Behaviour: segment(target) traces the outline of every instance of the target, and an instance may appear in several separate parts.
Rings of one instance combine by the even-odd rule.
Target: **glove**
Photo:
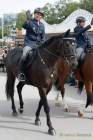
[[[31,14],[29,9],[28,11],[26,11],[27,20],[30,20],[31,18]]]

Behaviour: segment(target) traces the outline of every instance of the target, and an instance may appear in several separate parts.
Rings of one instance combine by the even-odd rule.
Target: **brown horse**
[[[64,109],[67,113],[68,111],[68,106],[65,101],[65,86],[64,88],[65,80],[66,80],[68,75],[69,75],[70,71],[70,64],[68,63],[63,59],[59,59],[56,65],[58,79],[57,80],[55,83],[55,85],[58,91],[59,89],[61,92],[62,100],[64,104]],[[58,92],[56,99],[56,106],[59,106],[60,105],[58,101],[59,95],[59,94]]]
[[[90,105],[92,105],[93,103],[93,92],[92,94],[93,90],[93,49],[92,47],[86,51],[86,56],[85,56],[83,64],[80,65],[77,69],[75,74],[76,76],[77,81],[78,79],[78,87],[80,94],[82,90],[85,84],[85,86],[87,97],[86,108]],[[69,72],[69,65],[66,64],[64,60],[63,62],[63,59],[60,59],[58,62],[57,66],[59,67],[57,67],[58,71],[58,75],[60,87],[62,98],[63,100],[65,92],[64,87],[65,80],[67,76],[67,75]],[[82,116],[83,114],[80,110],[78,113],[79,116]],[[57,95],[57,99],[58,101],[58,97]],[[65,109],[68,110],[68,108]]]
[[[63,37],[67,35],[61,34],[62,35],[57,35],[52,37],[35,50],[35,54],[33,62],[29,63],[29,65],[26,64],[28,63],[25,63],[26,67],[25,71],[26,77],[26,81],[24,82],[19,82],[17,86],[18,93],[20,102],[20,111],[23,111],[23,101],[21,93],[22,89],[25,84],[32,85],[38,88],[40,99],[39,104],[36,113],[35,125],[39,125],[40,120],[39,115],[40,117],[40,111],[43,105],[47,120],[47,124],[49,128],[48,133],[54,136],[55,132],[51,122],[50,115],[50,110],[47,99],[47,95],[51,89],[52,87],[52,80],[51,75],[53,72],[54,67],[59,58],[61,57],[69,61],[70,61],[71,65],[76,65],[77,62],[75,56],[75,47],[76,47],[75,43],[75,39],[71,38],[65,38]],[[16,79],[20,63],[20,60],[23,50],[22,48],[15,48],[8,53],[6,61],[7,75],[6,90],[6,94],[8,99],[11,99],[12,105],[13,114],[16,115],[17,113],[15,104],[14,99],[14,91],[15,79]],[[31,61],[31,58],[27,57],[29,58],[27,59]],[[67,55],[70,54],[69,56]]]
[[[86,109],[89,105],[93,105],[93,47],[92,47],[88,49],[87,50],[86,55],[84,61],[84,63],[77,69],[76,74],[76,79],[80,82],[78,84],[78,88],[80,92],[81,93],[83,89],[83,88],[85,84],[85,88],[87,96]],[[78,113],[80,117],[81,116],[83,115],[82,112],[79,111]]]

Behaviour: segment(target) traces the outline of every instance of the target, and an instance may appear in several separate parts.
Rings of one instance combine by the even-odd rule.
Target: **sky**
[[[32,12],[35,8],[39,7],[43,7],[46,3],[53,3],[59,0],[0,0],[0,14],[7,13],[16,13],[21,11],[22,10],[26,10],[30,9]],[[79,0],[75,0],[73,1],[77,1]]]

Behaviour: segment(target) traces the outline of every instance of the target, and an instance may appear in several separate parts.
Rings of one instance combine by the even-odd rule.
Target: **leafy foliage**
[[[81,0],[80,3],[80,7],[84,9],[88,10],[88,11],[93,13],[93,0]]]
[[[21,11],[23,12],[18,13],[17,17],[17,21],[16,26],[18,29],[22,29],[23,23],[25,22],[26,18],[26,11]]]

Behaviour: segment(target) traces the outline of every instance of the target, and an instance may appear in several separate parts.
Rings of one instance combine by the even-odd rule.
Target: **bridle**
[[[75,56],[71,54],[70,56],[70,53],[67,57],[65,54],[64,47],[63,48],[63,53],[64,51],[62,58],[63,56],[63,58],[68,65],[69,63],[72,59],[72,58],[76,57]],[[46,48],[44,48],[43,51],[47,52],[47,53],[56,58],[60,58],[60,56],[53,53]],[[38,50],[38,54],[40,59],[42,63],[47,65],[47,64],[44,59],[41,55],[39,49]],[[62,41],[62,43],[64,43],[64,40],[69,39],[73,39],[71,38],[63,38]],[[63,46],[64,46],[65,45],[63,45]]]
[[[69,63],[71,62],[74,57],[75,59],[75,55],[72,54],[75,54],[74,49],[72,53],[72,51],[67,53],[65,53],[65,49],[66,50],[64,46],[63,48],[63,58],[67,64],[71,64]],[[64,40],[68,40],[66,39],[72,40],[73,39],[75,42],[75,38],[74,38],[70,37],[72,38],[63,38],[63,47],[64,45]],[[74,45],[74,47],[75,47],[75,46]]]

